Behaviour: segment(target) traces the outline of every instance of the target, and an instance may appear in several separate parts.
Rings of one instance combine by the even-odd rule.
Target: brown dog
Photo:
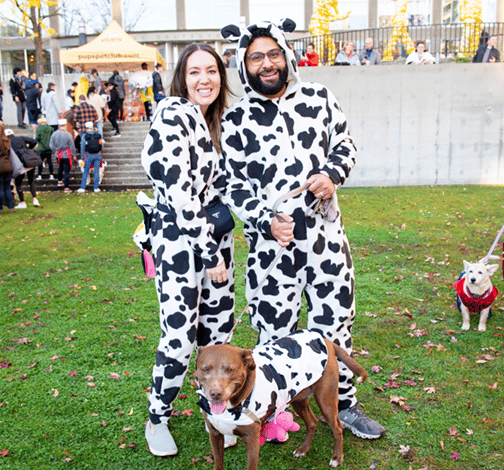
[[[339,375],[338,360],[344,363],[357,377],[358,384],[367,379],[367,372],[341,348],[315,332],[299,331],[286,337],[251,350],[240,349],[227,344],[200,347],[196,359],[196,376],[199,383],[200,405],[209,429],[216,470],[223,470],[224,435],[236,434],[245,442],[247,451],[247,470],[256,470],[258,466],[261,424],[276,411],[281,411],[289,402],[305,423],[306,435],[303,442],[294,453],[294,457],[302,457],[309,452],[318,421],[309,405],[310,398],[313,393],[322,414],[332,430],[335,442],[332,456],[329,463],[330,467],[336,467],[343,462],[343,428],[338,416],[338,381]]]

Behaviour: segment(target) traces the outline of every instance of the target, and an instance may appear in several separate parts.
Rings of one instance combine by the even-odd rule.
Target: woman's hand
[[[335,191],[335,186],[329,177],[323,174],[317,174],[310,177],[307,182],[311,183],[308,189],[313,193],[316,198],[323,200],[327,200],[331,199]]]
[[[227,272],[225,264],[225,261],[222,261],[219,265],[213,268],[206,269],[206,271],[208,278],[214,282],[219,283],[220,283],[224,282],[228,280]]]
[[[293,218],[287,215],[283,214],[279,214],[279,217],[275,216],[271,224],[271,232],[277,241],[280,246],[285,247],[289,245],[290,241],[292,241],[294,237],[293,232]]]

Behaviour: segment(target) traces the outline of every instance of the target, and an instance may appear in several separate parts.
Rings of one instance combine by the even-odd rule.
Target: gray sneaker
[[[344,428],[350,429],[352,433],[361,438],[366,439],[377,439],[381,437],[385,434],[385,430],[383,426],[369,418],[356,404],[354,406],[339,412],[339,417]]]
[[[176,455],[178,451],[176,444],[166,424],[161,423],[156,425],[152,424],[149,419],[146,428],[145,435],[150,452],[156,456],[167,457]]]

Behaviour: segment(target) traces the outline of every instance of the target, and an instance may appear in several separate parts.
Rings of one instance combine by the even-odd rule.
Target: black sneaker
[[[381,437],[385,434],[385,430],[383,426],[369,418],[359,407],[358,403],[354,406],[339,412],[339,418],[344,428],[348,428],[355,435],[364,439],[377,439]]]

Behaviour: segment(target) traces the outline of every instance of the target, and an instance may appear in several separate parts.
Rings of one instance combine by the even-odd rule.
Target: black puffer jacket
[[[23,136],[15,136],[11,135],[13,136],[9,136],[10,143],[12,148],[17,155],[24,149],[28,148],[30,149],[36,146],[38,142],[34,139],[29,137]]]

